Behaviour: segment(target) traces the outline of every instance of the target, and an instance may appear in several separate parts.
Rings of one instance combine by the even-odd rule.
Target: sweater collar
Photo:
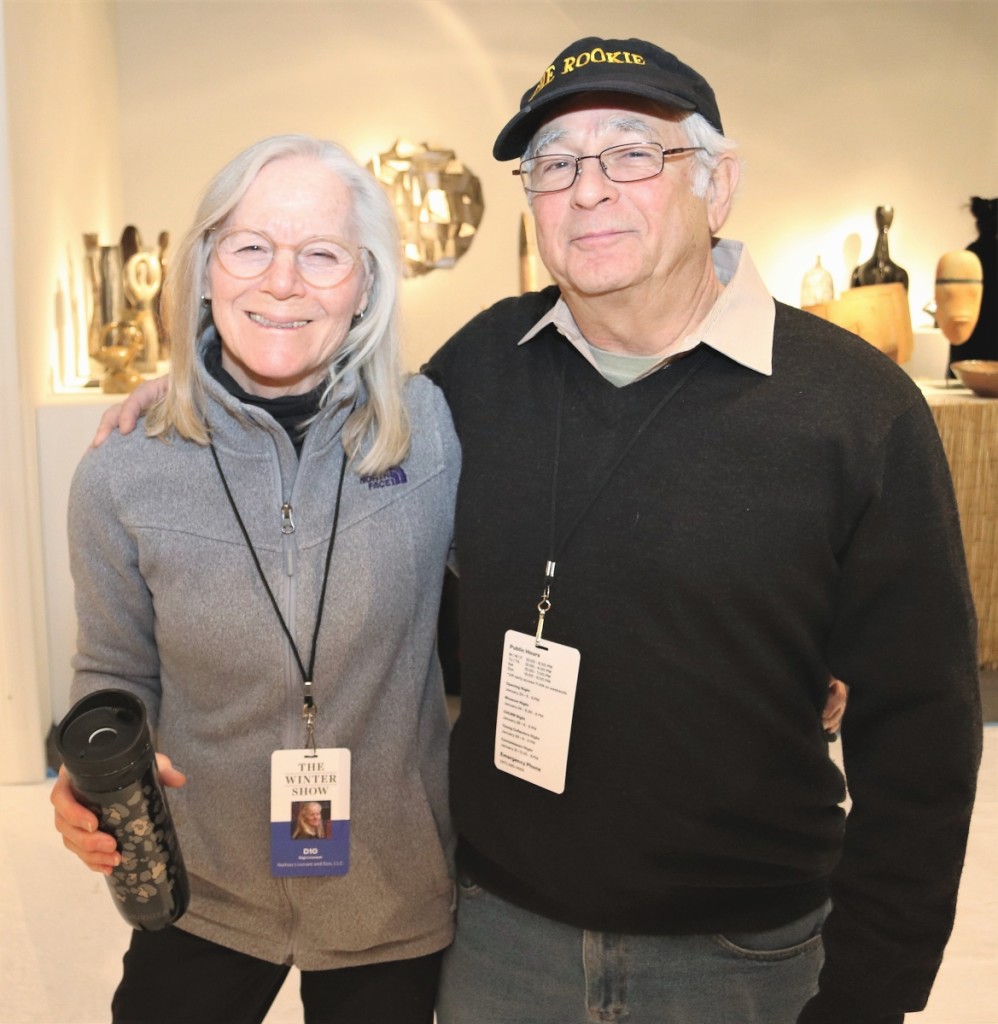
[[[771,375],[775,303],[742,242],[718,239],[713,248],[712,254],[715,270],[725,289],[704,318],[678,346],[671,347],[669,354],[646,371],[645,376],[703,343],[744,366],[761,374]],[[589,363],[598,369],[587,342],[563,298],[559,298],[553,307],[524,335],[519,344],[527,343],[550,324],[554,326],[583,356]]]

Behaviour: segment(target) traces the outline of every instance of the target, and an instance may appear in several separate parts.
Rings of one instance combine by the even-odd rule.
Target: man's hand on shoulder
[[[166,393],[169,378],[165,376],[156,379],[144,381],[122,402],[110,407],[102,415],[90,447],[99,447],[116,428],[121,434],[129,434],[136,426],[138,421],[149,407]]]

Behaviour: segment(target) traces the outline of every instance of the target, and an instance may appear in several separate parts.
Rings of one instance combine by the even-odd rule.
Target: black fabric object
[[[460,696],[460,667],[461,663],[458,621],[458,603],[459,581],[455,574],[449,571],[444,576],[438,625],[438,653],[443,674],[445,692],[452,696]]]
[[[978,197],[971,197],[971,208],[979,233],[978,238],[965,247],[980,257],[983,273],[983,289],[980,313],[976,327],[966,342],[958,346],[950,346],[950,362],[975,359],[980,360],[998,360],[998,198],[987,199]],[[949,377],[955,376],[950,369]]]

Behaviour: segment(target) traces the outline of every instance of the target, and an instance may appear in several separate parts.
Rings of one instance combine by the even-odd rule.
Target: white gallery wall
[[[207,178],[241,147],[266,134],[302,130],[336,139],[364,160],[402,138],[452,149],[482,181],[486,214],[470,250],[456,267],[403,283],[408,365],[415,368],[467,318],[518,287],[517,230],[525,204],[510,165],[491,158],[492,139],[549,60],[570,41],[586,35],[651,38],[701,70],[714,86],[727,132],[741,143],[746,167],[740,196],[724,234],[746,240],[776,297],[796,304],[802,277],[819,254],[842,290],[854,265],[872,255],[875,206],[894,205],[891,253],[910,273],[913,319],[923,325],[938,256],[975,238],[968,198],[998,195],[998,5],[996,0],[469,0],[3,0],[2,92],[7,112],[6,148],[11,236],[1,251],[0,295],[13,297],[3,317],[4,390],[22,431],[0,435],[5,490],[15,488],[18,504],[3,502],[2,543],[23,549],[18,577],[0,581],[0,639],[16,628],[9,609],[27,600],[39,679],[17,680],[18,694],[40,689],[43,713],[50,679],[67,679],[68,665],[46,665],[34,430],[37,407],[61,400],[50,396],[50,366],[60,337],[82,313],[82,232],[96,230],[107,243],[133,222],[149,244],[162,229],[179,238]],[[6,699],[0,706],[0,737],[13,714]],[[0,651],[0,673],[12,671]]]
[[[998,3],[906,0],[768,0],[672,2],[665,0],[320,0],[316,2],[173,2],[119,2],[117,12],[124,209],[146,235],[184,228],[198,189],[238,148],[267,133],[303,130],[338,139],[364,160],[401,138],[452,148],[482,180],[486,210],[479,236],[456,268],[406,282],[404,293],[411,363],[418,363],[471,315],[517,288],[517,219],[526,206],[510,165],[491,158],[491,143],[527,88],[565,45],[584,35],[649,38],[672,50],[705,74],[716,90],[726,130],[743,145],[746,175],[727,234],[748,240],[765,277],[778,298],[798,303],[801,278],[819,253],[842,289],[854,265],[872,255],[875,206],[893,204],[892,254],[910,272],[912,305],[917,312],[931,298],[936,259],[942,252],[966,245],[977,234],[965,203],[972,194],[998,195]]]
[[[517,218],[526,207],[510,166],[492,161],[491,143],[526,88],[561,47],[585,33],[655,39],[703,71],[715,87],[727,132],[742,144],[746,174],[726,235],[746,239],[776,297],[796,303],[801,278],[819,253],[842,289],[854,264],[872,254],[875,206],[893,204],[892,254],[911,274],[911,301],[916,314],[931,297],[935,262],[941,252],[962,247],[975,236],[967,198],[998,193],[998,2],[992,0],[465,0],[4,0],[15,225],[19,331],[32,394],[44,395],[56,295],[69,251],[82,258],[81,232],[95,229],[109,242],[133,222],[150,242],[162,228],[178,237],[207,178],[235,151],[264,134],[301,130],[336,138],[365,159],[401,138],[452,148],[482,180],[486,209],[479,236],[457,267],[404,283],[411,366],[422,359],[473,313],[517,288]]]
[[[83,229],[116,225],[122,220],[114,5],[106,2],[53,3],[19,0],[3,3],[0,55],[0,156],[2,160],[0,200],[0,318],[0,400],[4,424],[0,437],[0,488],[0,782],[34,781],[44,772],[43,741],[52,720],[51,681],[68,679],[69,665],[49,663],[45,634],[44,553],[41,531],[35,413],[48,394],[50,360],[68,315],[73,268],[79,282]],[[78,459],[86,442],[81,435],[65,454],[68,460]]]

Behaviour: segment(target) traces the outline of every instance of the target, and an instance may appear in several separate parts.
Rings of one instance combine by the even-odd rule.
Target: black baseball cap
[[[493,156],[499,160],[517,159],[522,155],[535,132],[551,114],[553,105],[570,96],[586,92],[613,92],[646,98],[668,107],[698,112],[716,129],[723,132],[720,116],[712,88],[700,74],[670,53],[647,41],[636,39],[616,40],[587,37],[572,44],[560,53],[545,69],[538,82],[523,94],[519,111],[500,132],[493,147]]]

